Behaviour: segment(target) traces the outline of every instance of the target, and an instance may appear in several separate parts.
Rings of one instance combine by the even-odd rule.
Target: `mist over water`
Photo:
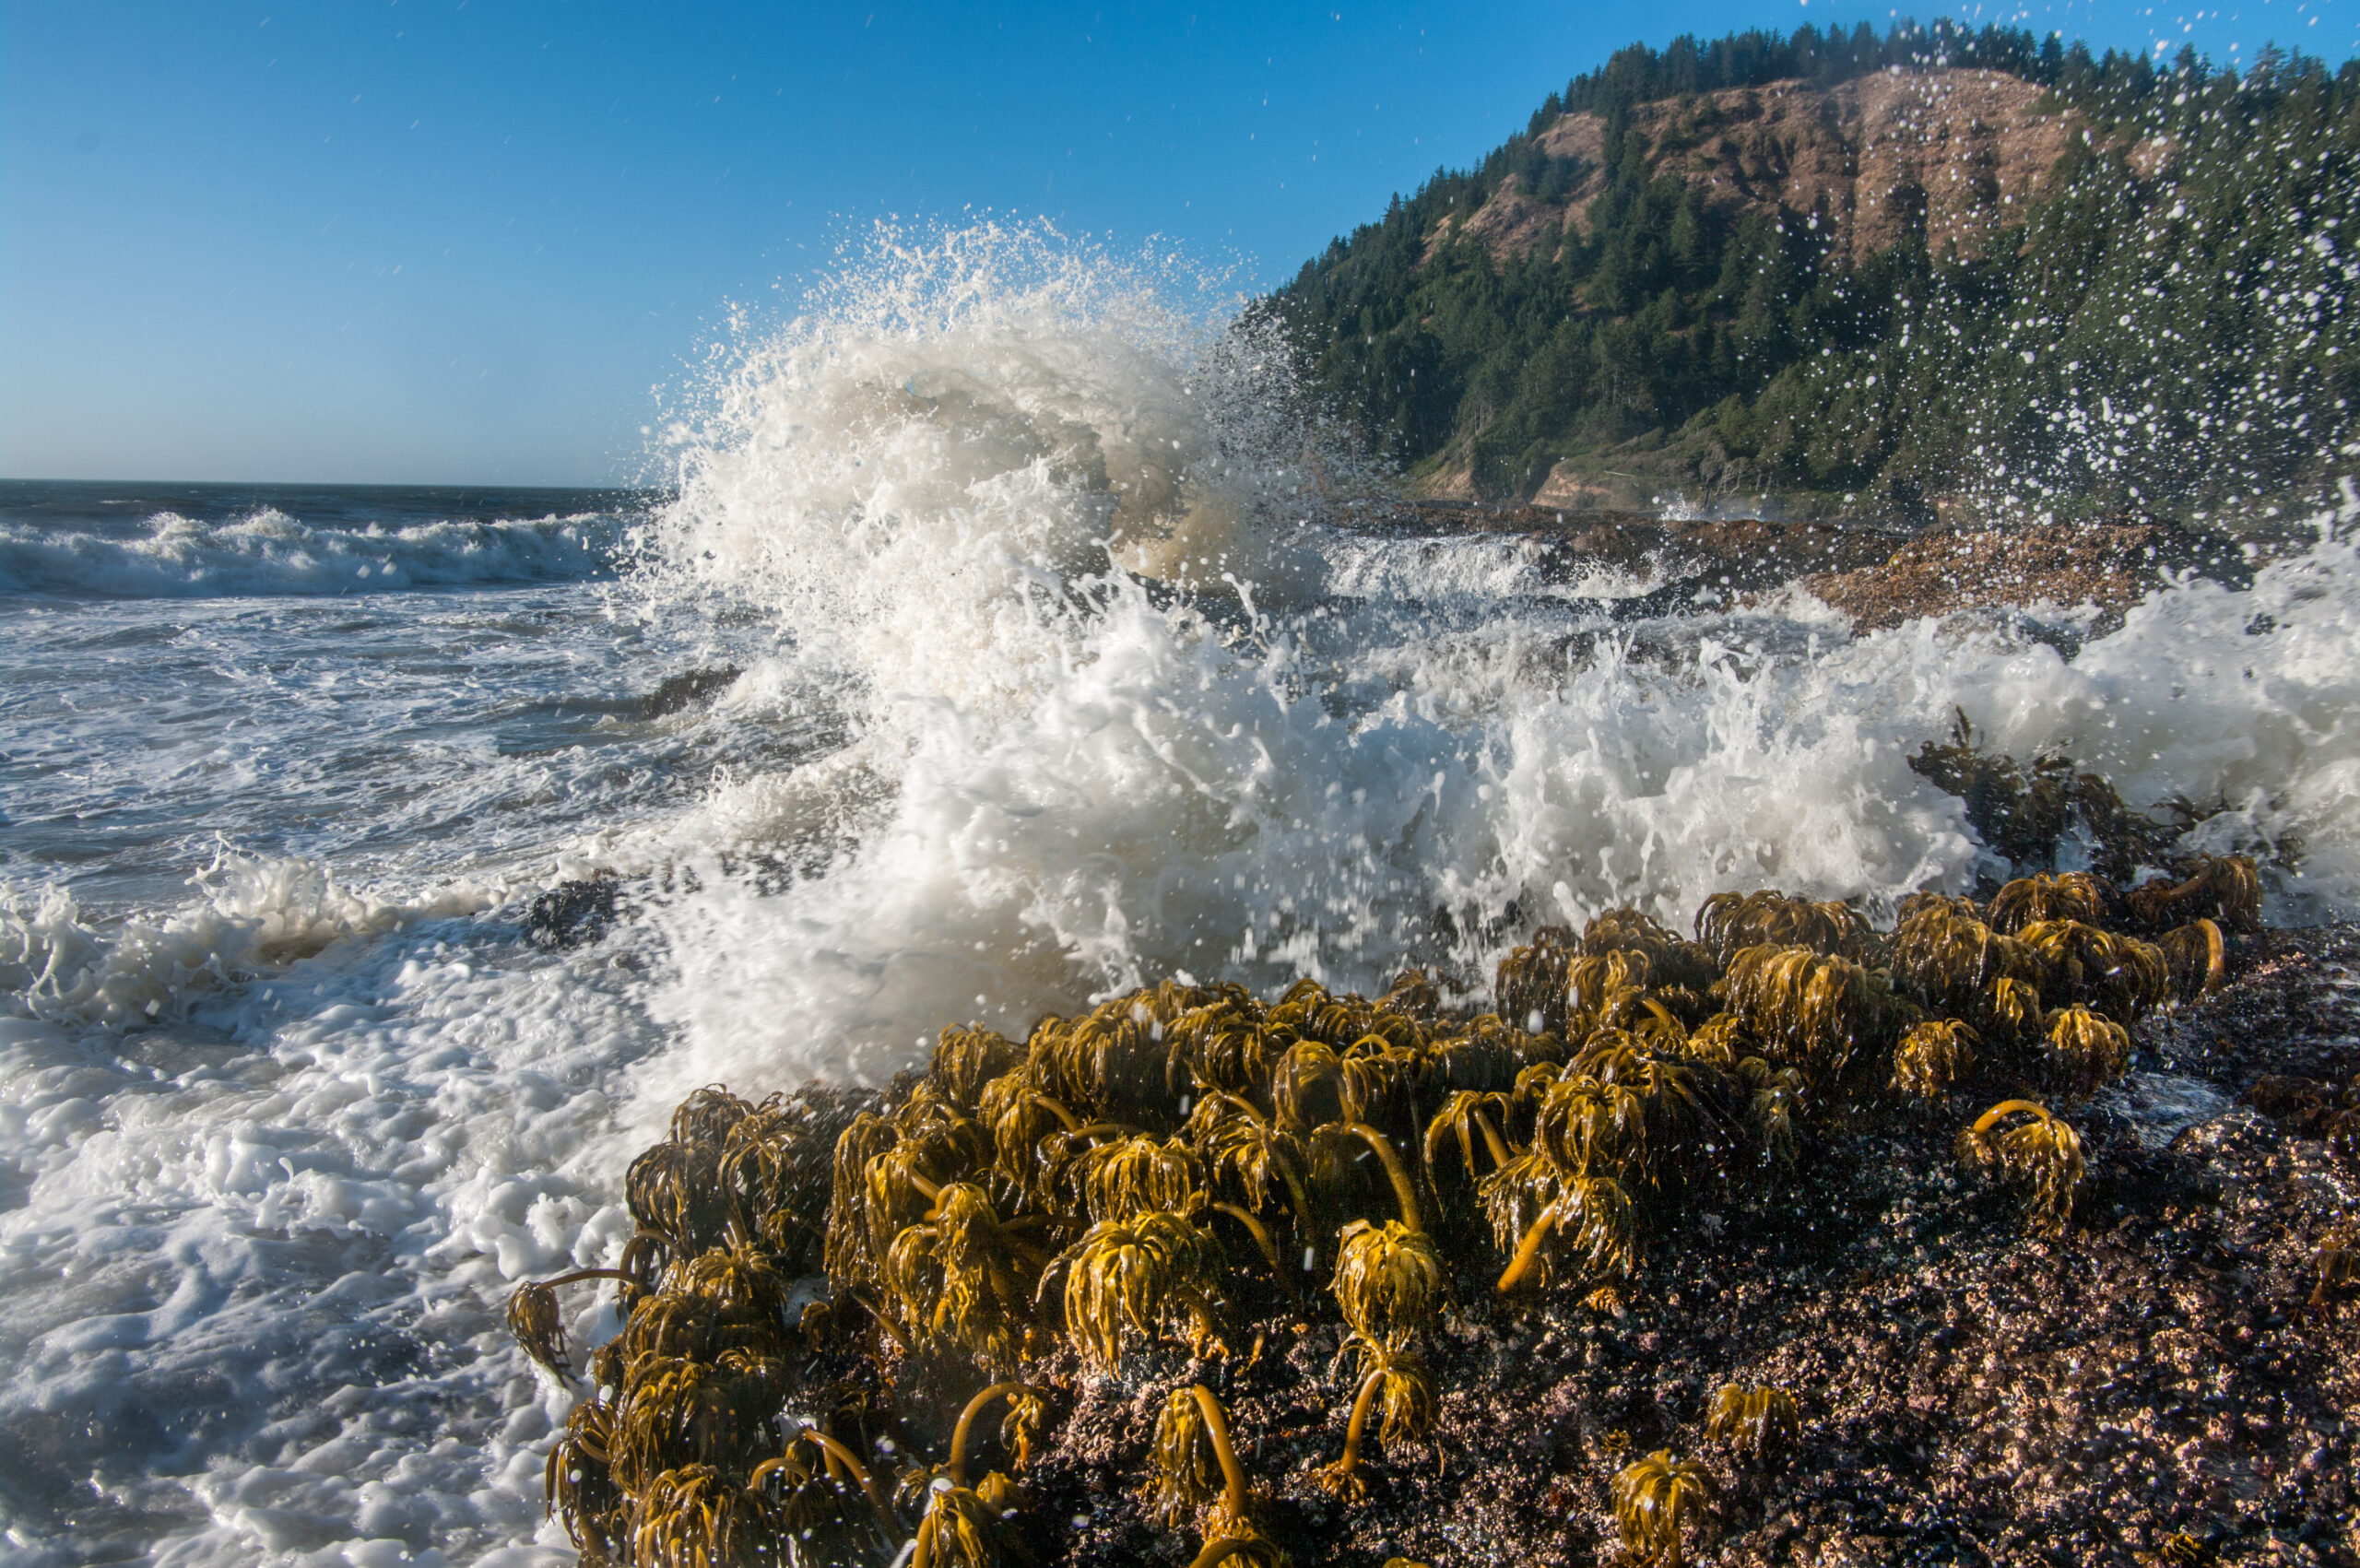
[[[498,1324],[513,1280],[613,1259],[629,1232],[620,1173],[681,1092],[716,1079],[755,1097],[814,1073],[880,1081],[953,1021],[1004,1029],[1174,971],[1273,990],[1302,974],[1363,990],[1413,961],[1474,984],[1530,928],[1633,902],[1680,927],[1706,893],[1770,884],[1872,907],[1991,868],[1960,806],[1906,766],[1963,709],[2000,749],[2059,749],[2111,777],[2132,804],[2225,799],[2201,848],[2303,843],[2300,868],[2268,873],[2274,920],[2360,913],[2360,570],[2343,515],[2241,592],[2193,582],[2164,591],[2069,656],[2010,622],[1918,624],[1860,639],[1800,589],[1741,607],[1633,615],[1646,575],[1557,581],[1516,540],[1376,536],[1339,521],[1373,482],[1328,444],[1256,329],[1186,268],[990,226],[880,239],[790,324],[742,330],[667,428],[668,491],[643,506],[545,506],[328,520],[283,497],[209,519],[156,505],[115,525],[9,509],[0,526],[6,909],[0,925],[0,1512],[25,1562],[562,1562],[540,1507],[540,1459],[571,1397],[530,1370]],[[597,943],[550,953],[523,940],[525,902],[555,875],[617,874],[626,916]],[[707,696],[647,702],[667,678],[702,670]]]

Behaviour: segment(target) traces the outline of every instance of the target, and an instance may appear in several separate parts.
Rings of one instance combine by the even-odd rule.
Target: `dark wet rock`
[[[702,704],[735,682],[742,672],[734,665],[689,671],[667,678],[653,692],[639,700],[640,716],[646,719],[665,717]]]
[[[1905,545],[1881,563],[1812,575],[1805,583],[1823,600],[1851,617],[1858,631],[1879,630],[1921,617],[2047,603],[2068,607],[2095,606],[2100,631],[2119,624],[2122,614],[2176,573],[2190,572],[2239,587],[2250,582],[2250,566],[2235,541],[2163,524],[2110,525],[2050,525],[1929,533]]]
[[[1513,534],[1534,541],[1544,577],[1571,584],[1601,566],[1657,578],[1660,584],[1640,598],[1616,602],[1619,616],[1658,615],[1800,583],[1867,632],[1926,616],[2022,611],[2043,605],[2071,612],[2094,607],[2096,617],[2022,622],[2026,633],[2072,651],[2083,638],[2113,630],[2130,607],[2175,575],[2189,573],[2232,586],[2249,584],[2254,562],[2299,546],[2290,539],[2240,540],[2162,522],[1918,528],[1862,521],[1670,520],[1636,513],[1422,501],[1375,525],[1428,532]],[[2259,617],[2252,634],[2269,634],[2268,617]]]
[[[1844,572],[1882,563],[1911,536],[1907,530],[1864,523],[1783,522],[1756,519],[1670,520],[1636,513],[1563,511],[1536,506],[1484,507],[1425,502],[1403,522],[1409,525],[1454,533],[1512,533],[1538,542],[1544,573],[1568,581],[1601,565],[1631,572],[1658,574],[1682,607],[1700,592],[1739,593],[1774,588],[1810,573]]]
[[[619,883],[610,874],[564,882],[535,897],[525,917],[525,938],[536,946],[553,950],[572,948],[599,940],[612,925],[619,913]]]

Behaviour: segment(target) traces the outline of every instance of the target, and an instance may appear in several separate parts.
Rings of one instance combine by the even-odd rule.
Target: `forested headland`
[[[1545,100],[1528,125],[1469,170],[1445,170],[1328,250],[1271,298],[1313,387],[1371,452],[1398,464],[1426,495],[1566,505],[1645,505],[1658,498],[1741,507],[1767,494],[1803,510],[1930,517],[1956,507],[1982,516],[2175,515],[2228,521],[2331,491],[2354,455],[2360,346],[2351,308],[2355,177],[2360,164],[2360,68],[2266,52],[2241,71],[2089,49],[2016,29],[1899,26],[1882,37],[1863,27],[1632,46]]]

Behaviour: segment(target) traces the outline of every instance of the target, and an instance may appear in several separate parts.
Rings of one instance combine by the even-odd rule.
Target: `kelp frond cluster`
[[[1709,1539],[1717,1488],[1707,1468],[1698,1461],[1674,1459],[1669,1451],[1658,1451],[1628,1466],[1614,1478],[1611,1491],[1616,1525],[1630,1560],[1651,1568],[1678,1568],[1687,1561],[1686,1549],[1691,1536]]]
[[[1728,1443],[1739,1456],[1755,1464],[1793,1447],[1800,1437],[1800,1408],[1791,1391],[1774,1385],[1752,1387],[1730,1384],[1716,1393],[1707,1411],[1705,1433],[1709,1440]]]
[[[2201,857],[2133,888],[2089,873],[2037,874],[2001,885],[1988,901],[1919,894],[1883,934],[1852,907],[1765,890],[1708,899],[1684,937],[1632,908],[1539,933],[1500,962],[1488,998],[1449,1007],[1442,982],[1412,970],[1370,998],[1301,981],[1277,997],[1172,980],[1035,1023],[1021,1043],[974,1025],[945,1029],[928,1067],[875,1093],[812,1087],[753,1103],[715,1087],[692,1094],[625,1181],[637,1232],[614,1265],[523,1286],[509,1311],[517,1339],[556,1378],[577,1375],[562,1291],[613,1287],[621,1329],[585,1358],[585,1385],[547,1464],[549,1502],[588,1563],[890,1562],[981,1568],[1016,1552],[1023,1473],[1077,1378],[1232,1356],[1257,1322],[1333,1315],[1357,1364],[1341,1454],[1308,1478],[1349,1506],[1374,1484],[1365,1448],[1401,1461],[1428,1448],[1437,1407],[1432,1338],[1454,1302],[1561,1285],[1618,1313],[1652,1248],[1677,1243],[1695,1208],[1781,1183],[1831,1117],[1998,1101],[1960,1133],[1965,1154],[2021,1191],[2033,1231],[2063,1234],[2083,1169],[2079,1138],[2040,1097],[2085,1095],[2124,1073],[2141,1016],[2222,983],[2229,941],[2259,911],[2251,861]],[[1164,1402],[1135,1489],[1160,1527],[1197,1533],[1198,1562],[1283,1562],[1211,1391],[1182,1384]],[[1674,1564],[1708,1536],[1717,1488],[1702,1462],[1654,1453],[1614,1480],[1614,1516],[1634,1561]],[[1994,772],[1963,737],[1926,764],[2036,817],[2103,814],[2111,793],[2050,768]],[[1779,1388],[1725,1388],[1711,1404],[1707,1438],[1755,1464],[1800,1440],[1795,1399]],[[966,1455],[996,1401],[1000,1468],[970,1484]]]

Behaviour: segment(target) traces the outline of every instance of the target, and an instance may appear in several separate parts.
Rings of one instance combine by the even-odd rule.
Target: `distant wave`
[[[598,513],[528,519],[442,521],[396,527],[317,528],[268,506],[242,517],[211,524],[167,511],[148,517],[145,535],[126,538],[0,523],[0,592],[119,598],[302,595],[581,580],[608,573],[622,535],[620,520]]]

